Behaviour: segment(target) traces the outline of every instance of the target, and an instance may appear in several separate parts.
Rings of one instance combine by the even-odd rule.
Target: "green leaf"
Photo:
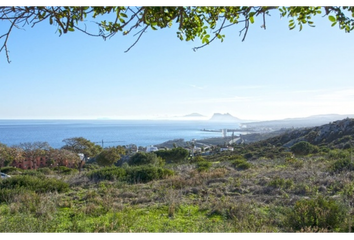
[[[336,18],[335,17],[330,15],[329,17],[328,15],[328,19],[332,22],[336,22]]]
[[[74,30],[75,29],[71,27],[67,29],[69,30],[67,31],[69,31],[73,32]]]
[[[252,15],[249,19],[252,24],[254,23],[254,17]]]
[[[290,28],[295,26],[295,23],[293,22],[289,24],[289,26]]]

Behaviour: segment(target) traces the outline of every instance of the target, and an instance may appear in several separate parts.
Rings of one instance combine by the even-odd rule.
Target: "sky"
[[[298,29],[288,30],[289,18],[280,18],[276,9],[266,20],[266,30],[260,27],[264,23],[257,17],[249,30],[244,43],[239,35],[242,25],[231,27],[224,31],[226,37],[222,43],[217,39],[209,45],[194,52],[192,48],[202,45],[199,40],[188,42],[180,41],[177,37],[175,24],[171,28],[155,31],[149,29],[129,52],[124,52],[136,41],[136,36],[119,34],[106,41],[75,32],[59,36],[55,27],[46,22],[32,28],[27,26],[23,29],[14,29],[8,42],[10,52],[11,64],[7,63],[5,52],[0,52],[0,119],[96,119],[100,118],[121,119],[171,119],[193,113],[199,113],[209,118],[215,113],[229,113],[236,117],[247,120],[268,120],[311,116],[321,114],[354,114],[354,83],[353,79],[354,33],[346,33],[337,27],[331,27],[328,18],[319,16],[315,20],[316,27],[305,26],[300,33]],[[7,31],[8,24],[0,21],[0,35]],[[98,32],[95,26],[90,19],[86,22],[90,30]]]

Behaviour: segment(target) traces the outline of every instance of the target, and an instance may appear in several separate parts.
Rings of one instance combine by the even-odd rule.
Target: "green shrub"
[[[17,188],[11,189],[5,188],[0,188],[0,203],[4,203],[2,202],[9,204],[12,202],[15,197],[16,196],[17,196],[24,193],[25,192],[30,192],[30,191],[24,188]]]
[[[177,147],[170,150],[160,150],[155,152],[155,153],[157,156],[162,158],[169,162],[173,163],[177,163],[182,162],[189,156],[189,151],[181,147]]]
[[[334,159],[332,160],[339,159],[349,158],[350,154],[349,152],[345,150],[335,149],[334,150],[330,150],[327,155],[329,159]]]
[[[30,176],[34,176],[42,179],[45,178],[44,172],[43,174],[42,172],[35,170],[25,170],[22,174],[22,176],[26,175]]]
[[[209,170],[212,165],[212,163],[206,161],[202,161],[197,163],[197,168],[199,172],[205,171]]]
[[[244,154],[244,158],[249,159],[251,159],[253,157],[253,153],[249,152],[249,153]]]
[[[139,152],[135,154],[129,159],[128,164],[132,166],[146,165],[148,164],[156,166],[162,166],[166,163],[165,162],[161,157],[159,157],[154,153],[153,152],[149,153],[141,152]]]
[[[197,156],[193,158],[192,158],[191,162],[194,163],[202,162],[207,161],[201,156]]]
[[[249,169],[251,166],[252,165],[245,160],[239,159],[238,159],[236,160],[235,160],[231,162],[232,166],[236,169],[241,170]]]
[[[1,168],[1,172],[6,174],[11,175],[13,173],[21,172],[25,171],[19,168],[8,166],[7,167],[3,167]]]
[[[87,177],[92,180],[98,181],[107,180],[113,181],[116,180],[124,180],[126,176],[126,170],[120,167],[114,167],[107,167],[89,172],[88,174],[87,172]]]
[[[69,175],[74,173],[78,173],[78,170],[73,168],[69,168],[64,166],[56,166],[58,167],[54,167],[53,170],[57,172],[62,174]]]
[[[346,171],[344,170],[350,171],[354,170],[354,165],[349,158],[344,158],[346,159],[340,159],[336,161],[330,166],[330,170],[332,170],[333,172],[337,172]]]
[[[335,230],[339,228],[344,221],[345,220],[346,212],[344,205],[340,204],[332,199],[328,200],[320,196],[315,199],[306,199],[297,201],[294,206],[292,212],[288,215],[288,219],[289,227],[295,230],[299,230],[304,229],[308,227],[317,227],[321,229]]]
[[[98,181],[107,180],[113,181],[116,180],[127,181],[133,183],[143,183],[148,182],[154,180],[161,179],[174,174],[173,170],[165,169],[160,167],[156,167],[151,165],[144,165],[140,166],[134,166],[126,168],[116,167],[108,167],[101,169],[92,171],[87,173],[87,177],[92,180]]]
[[[53,192],[56,191],[61,192],[65,192],[69,190],[69,184],[66,183],[60,180],[59,180],[52,178],[41,178],[34,176],[29,176],[23,175],[25,176],[14,176],[10,178],[8,178],[0,182],[0,189],[3,188],[10,189],[23,188],[39,193]]]
[[[290,157],[289,157],[285,159],[285,162],[290,165],[298,169],[301,168],[303,168],[304,164],[304,161],[296,158]]]
[[[308,142],[304,141],[302,141],[295,144],[290,148],[292,153],[296,154],[297,155],[307,155],[311,153],[315,153],[319,152],[319,148],[318,147],[313,145]]]
[[[171,176],[175,173],[172,170],[166,169],[159,167],[155,167],[150,165],[147,165],[143,166],[137,166],[126,169],[127,175],[127,181],[134,183],[145,183],[154,180],[162,179],[168,177],[166,176]]]
[[[246,160],[246,158],[244,156],[240,155],[231,155],[233,156],[229,156],[229,159],[230,161],[235,160]]]
[[[287,158],[293,158],[293,153],[291,152],[282,152],[280,155],[280,157]]]
[[[294,184],[293,180],[289,179],[287,179],[281,178],[277,176],[269,182],[268,185],[269,186],[276,188],[288,189],[292,187]]]
[[[91,170],[96,170],[100,168],[100,166],[96,163],[86,163],[83,167],[83,169],[90,171]]]
[[[41,168],[37,169],[37,171],[42,173],[46,175],[49,175],[53,173],[53,171],[48,167],[43,167],[45,168]]]

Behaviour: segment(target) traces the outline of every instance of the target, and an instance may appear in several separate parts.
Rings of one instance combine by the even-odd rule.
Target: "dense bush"
[[[37,169],[37,171],[42,173],[46,175],[52,174],[53,172],[50,168],[46,167],[42,168]]]
[[[98,181],[105,180],[111,180],[109,181],[119,180],[126,181],[134,183],[143,183],[148,182],[154,180],[161,179],[174,174],[174,172],[168,169],[160,168],[162,167],[157,167],[150,165],[145,165],[143,166],[136,166],[127,168],[115,167],[108,167],[97,170],[92,171],[87,174],[89,179]]]
[[[6,189],[8,188],[0,188],[0,203],[4,203],[3,202],[10,204],[13,201],[15,197],[26,192],[30,192],[29,190],[22,188]]]
[[[23,172],[23,170],[21,169],[9,166],[5,167],[3,167],[1,168],[1,172],[7,174],[11,175],[12,173]]]
[[[26,170],[20,175],[24,176],[26,175],[30,176],[34,176],[42,179],[45,178],[45,174],[43,172],[35,170]]]
[[[318,227],[319,229],[323,229],[334,230],[339,228],[344,221],[345,217],[346,211],[345,207],[332,199],[328,200],[322,197],[318,197],[315,199],[308,199],[300,200],[296,202],[291,213],[289,214],[288,219],[289,227],[295,230],[299,230],[304,229],[308,227]]]
[[[293,153],[297,155],[307,155],[311,153],[315,153],[319,152],[319,148],[318,147],[313,145],[308,142],[304,141],[302,141],[295,144],[290,148]]]
[[[25,176],[14,176],[10,178],[8,178],[0,182],[0,189],[10,189],[23,188],[40,193],[52,192],[56,191],[61,192],[65,192],[69,190],[69,184],[66,183],[60,180],[55,179],[51,178],[41,178],[34,176],[29,176],[23,175]]]
[[[212,163],[210,162],[204,161],[199,162],[197,164],[197,168],[199,172],[205,171],[209,170],[212,165]]]
[[[235,160],[245,160],[247,159],[243,156],[238,154],[230,156],[229,155],[229,159],[230,161]]]
[[[253,153],[249,152],[244,154],[244,158],[249,159],[251,159],[253,157]]]
[[[166,161],[176,163],[184,161],[189,155],[189,151],[181,147],[177,147],[170,150],[160,150],[155,152],[157,156],[158,156],[166,160]]]
[[[294,184],[293,180],[289,179],[287,179],[281,178],[277,176],[271,180],[268,184],[268,186],[276,188],[286,189],[290,189]]]
[[[125,169],[118,167],[106,167],[104,168],[92,171],[87,174],[87,176],[89,179],[98,181],[101,180],[108,180],[112,181],[117,180],[121,180],[125,179],[126,175],[126,173]]]
[[[350,154],[347,150],[333,149],[335,150],[330,150],[328,153],[328,158],[333,159],[342,159],[347,158],[351,155]]]
[[[245,160],[243,159],[237,159],[231,162],[232,166],[236,169],[241,170],[249,169],[251,166],[252,165]]]
[[[100,166],[98,164],[94,163],[86,163],[83,167],[83,169],[88,170],[96,170],[100,168]]]
[[[346,159],[340,159],[336,161],[330,166],[330,170],[332,170],[334,172],[339,172],[347,170],[348,171],[354,170],[354,163],[348,158],[344,158]]]
[[[196,163],[206,161],[202,156],[194,156],[196,157],[192,158],[191,162],[194,163]]]
[[[156,167],[149,165],[145,165],[147,166],[139,166],[133,167],[126,169],[127,175],[127,181],[134,183],[143,183],[151,181],[166,178],[167,176],[171,176],[175,173],[172,170],[166,169],[160,167]]]
[[[78,171],[77,169],[65,167],[66,166],[56,166],[58,167],[54,167],[53,170],[59,173],[66,174],[64,175],[69,175],[75,173],[79,172]]]
[[[129,159],[128,164],[131,166],[146,165],[148,164],[156,166],[163,166],[165,163],[164,158],[163,160],[160,156],[159,158],[155,153],[151,153],[139,152],[135,154]]]

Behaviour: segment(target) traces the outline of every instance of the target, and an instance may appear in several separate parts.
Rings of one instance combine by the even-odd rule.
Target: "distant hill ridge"
[[[317,145],[329,145],[330,147],[343,148],[347,148],[350,144],[350,139],[354,140],[354,118],[346,118],[346,119],[335,121],[328,124],[322,125],[317,127],[303,128],[291,130],[283,134],[258,142],[257,144],[265,145],[266,144],[270,144],[279,146],[290,147],[298,142],[302,141],[306,141],[312,144]]]
[[[241,125],[249,127],[267,127],[271,128],[275,130],[283,128],[300,127],[313,127],[318,126],[329,123],[334,121],[341,120],[348,117],[350,118],[354,118],[353,114],[348,115],[332,114],[325,114],[321,115],[315,115],[307,117],[301,118],[290,118],[279,120],[272,120],[266,121],[252,122],[242,123]]]
[[[189,114],[182,117],[206,117],[204,115],[197,113],[193,113]]]

